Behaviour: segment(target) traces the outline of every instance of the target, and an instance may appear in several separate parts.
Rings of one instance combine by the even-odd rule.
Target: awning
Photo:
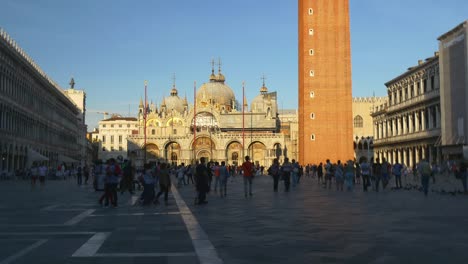
[[[80,163],[80,161],[74,159],[64,155],[60,154],[59,153],[58,160],[59,162],[68,163]]]
[[[28,161],[34,162],[35,161],[46,161],[50,160],[46,157],[37,152],[32,149],[28,148],[28,158],[27,156]]]
[[[46,161],[50,160],[48,158],[42,155],[36,151],[30,148],[28,148],[27,159],[26,167],[29,168],[31,167],[34,162]]]

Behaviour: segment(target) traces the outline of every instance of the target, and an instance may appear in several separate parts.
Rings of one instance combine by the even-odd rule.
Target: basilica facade
[[[244,156],[249,155],[256,164],[266,166],[272,163],[273,158],[283,159],[287,151],[284,134],[280,130],[280,124],[276,92],[270,92],[263,82],[258,95],[248,104],[246,99],[238,100],[233,91],[225,82],[225,77],[221,72],[221,68],[216,75],[213,69],[208,81],[199,86],[192,104],[185,98],[180,97],[174,83],[169,96],[164,98],[159,105],[153,103],[147,104],[140,100],[137,122],[137,127],[128,138],[128,156],[138,168],[146,162],[168,161],[173,164],[189,164],[202,157],[212,161],[225,161],[229,164],[239,164],[243,162]]]

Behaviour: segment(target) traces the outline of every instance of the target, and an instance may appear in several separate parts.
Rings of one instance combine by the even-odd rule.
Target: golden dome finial
[[[172,77],[173,83],[173,84],[170,95],[173,96],[177,96],[178,94],[178,92],[176,88],[176,77],[174,72],[173,75],[173,79]]]

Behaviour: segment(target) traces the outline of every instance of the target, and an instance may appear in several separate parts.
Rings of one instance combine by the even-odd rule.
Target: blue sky
[[[169,95],[174,72],[179,95],[193,99],[193,82],[197,80],[197,87],[207,81],[211,70],[210,59],[220,57],[226,82],[234,91],[239,100],[242,95],[242,82],[245,81],[247,99],[250,100],[258,94],[262,83],[261,76],[265,74],[267,87],[279,93],[279,108],[297,109],[297,0],[238,0],[234,1],[152,0],[131,1],[127,0],[2,0],[0,12],[0,24],[39,65],[45,72],[64,88],[67,88],[71,77],[75,79],[77,89],[83,89],[87,92],[88,123],[92,128],[103,115],[92,112],[97,110],[126,115],[135,115],[140,97],[144,95],[144,80],[149,80],[148,95],[154,101],[160,102],[162,97]],[[386,94],[384,83],[402,73],[409,67],[417,64],[417,60],[432,56],[438,45],[436,38],[468,18],[468,0],[350,0],[351,18],[353,96],[382,96]]]

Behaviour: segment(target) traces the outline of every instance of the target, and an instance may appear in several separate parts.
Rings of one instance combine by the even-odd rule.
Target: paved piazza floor
[[[427,198],[417,191],[391,191],[363,193],[360,188],[354,192],[340,192],[325,190],[310,179],[306,179],[290,193],[273,193],[271,180],[267,175],[255,179],[253,198],[244,198],[241,178],[237,178],[228,186],[228,198],[219,198],[213,193],[208,197],[209,203],[203,206],[193,206],[194,191],[192,186],[185,186],[171,195],[169,205],[142,207],[134,205],[137,196],[119,195],[121,205],[115,209],[98,207],[97,198],[101,193],[94,192],[89,186],[79,187],[71,181],[48,181],[43,188],[37,187],[32,191],[27,181],[0,181],[0,264],[19,263],[133,263],[137,264],[150,263],[230,263],[234,264],[251,263],[468,263],[468,196],[456,196],[431,193]]]

